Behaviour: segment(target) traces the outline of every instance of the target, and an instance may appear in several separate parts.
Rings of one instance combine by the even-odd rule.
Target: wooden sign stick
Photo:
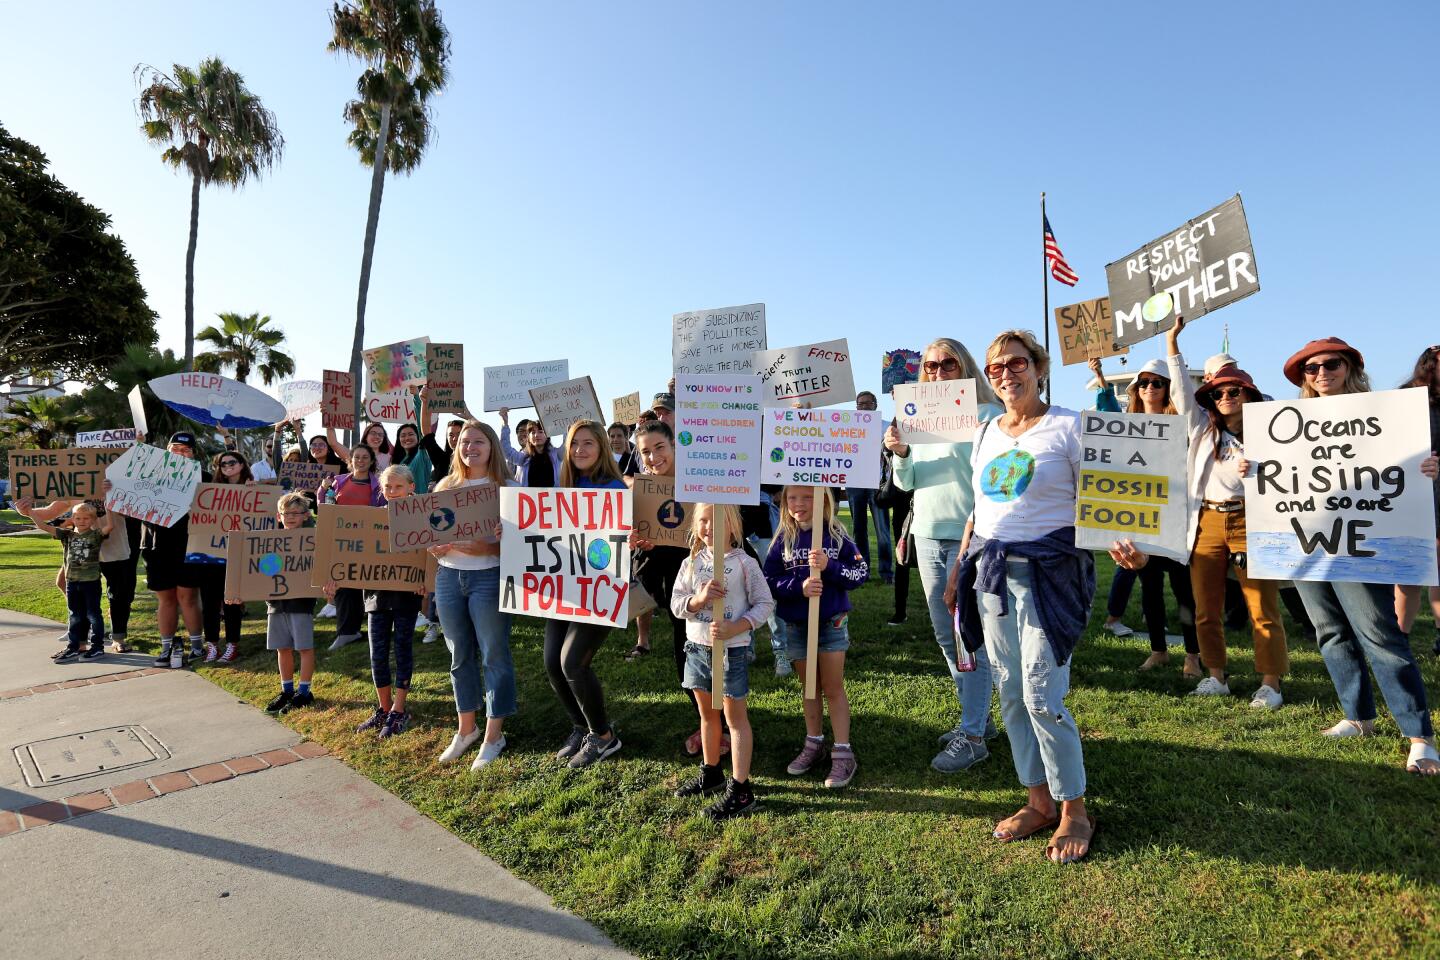
[[[820,613],[820,596],[808,597],[807,638],[805,680],[805,699],[817,698],[818,640]],[[813,490],[812,523],[812,549],[822,549],[825,526],[823,513],[827,494],[825,485],[814,485]],[[812,560],[811,567],[812,576],[819,577],[819,572]]]
[[[725,525],[725,513],[722,507],[715,505],[712,509],[712,540],[713,580],[720,588],[725,588],[725,558],[728,551],[728,536]],[[712,674],[711,694],[712,709],[723,710],[724,692],[725,642],[712,640],[711,666]],[[725,598],[719,598],[712,602],[712,619],[715,624],[723,624],[725,620]]]

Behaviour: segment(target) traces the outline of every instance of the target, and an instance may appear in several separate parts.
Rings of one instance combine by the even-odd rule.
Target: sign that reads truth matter
[[[137,441],[136,431],[132,428],[116,428],[107,430],[87,431],[81,431],[76,434],[76,446],[82,448],[95,448],[99,447],[122,448],[127,448]]]
[[[105,496],[105,509],[164,527],[170,527],[188,513],[196,490],[201,481],[201,467],[198,461],[146,444],[136,444],[106,468],[105,477],[111,485]]]
[[[428,376],[427,362],[429,337],[422,337],[365,350],[362,354],[367,376],[366,393],[380,393],[406,386],[423,384]]]
[[[879,486],[884,423],[877,411],[772,408],[764,411],[762,481],[771,484],[820,485],[847,488],[873,489]]]
[[[675,376],[690,375],[742,375],[754,372],[754,353],[767,348],[765,304],[756,304],[695,311],[673,315],[672,363]]]
[[[1092,300],[1055,308],[1055,321],[1060,340],[1063,365],[1085,363],[1093,359],[1128,354],[1128,348],[1115,344],[1115,331],[1108,296]]]
[[[499,608],[502,612],[622,627],[628,623],[627,605],[631,571],[629,542],[632,508],[631,491],[624,489],[529,489],[506,486],[500,489],[500,515],[502,523]]]
[[[277,503],[284,492],[274,485],[202,483],[197,488],[191,507],[187,528],[188,536],[187,553],[226,557],[227,537],[237,533],[273,530],[278,526]]]
[[[497,411],[503,408],[523,408],[531,405],[530,389],[570,379],[568,360],[554,360],[549,361],[485,367],[483,371],[484,411]]]
[[[676,498],[683,503],[713,503],[749,505],[759,503],[762,398],[763,388],[758,375],[700,376],[676,376],[675,401],[675,431],[676,439],[675,482]]]
[[[1259,291],[1258,271],[1243,206],[1238,195],[1106,267],[1115,345],[1130,346],[1170,329],[1179,314],[1189,322]]]
[[[329,428],[354,429],[356,425],[354,411],[354,374],[345,371],[323,370],[322,397],[320,407],[322,426]]]
[[[415,399],[407,388],[367,396],[362,403],[368,423],[419,423]]]
[[[463,344],[431,343],[427,347],[427,359],[429,402],[432,411],[441,413],[469,414],[464,399],[464,379]]]
[[[124,449],[99,447],[42,450],[38,449],[9,450],[10,500],[28,499],[44,503],[63,498],[95,498],[101,496],[106,468],[124,455]]]
[[[316,558],[311,574],[311,585],[322,586],[331,579],[340,587],[377,590],[423,590],[433,588],[435,563],[429,551],[390,552],[386,507],[322,505],[318,507],[316,527]]]
[[[586,376],[530,389],[530,398],[544,429],[548,436],[563,436],[573,423],[583,420],[591,420],[601,424],[603,430],[604,416],[590,378]]]
[[[1245,484],[1248,572],[1254,578],[1337,581],[1434,586],[1437,582],[1433,481],[1421,474],[1420,463],[1432,453],[1426,392],[1422,387],[1321,398],[1244,404],[1245,455],[1252,463]]]
[[[316,556],[316,531],[312,527],[287,530],[277,529],[268,531],[235,533],[229,536],[226,551],[225,598],[249,601],[263,601],[314,598],[323,596],[323,587],[312,582],[312,571]]]
[[[689,538],[693,522],[694,505],[682,503],[675,499],[675,480],[669,477],[638,475],[633,480],[632,492],[634,497],[633,524],[636,535],[656,545],[672,546],[685,548],[689,546]]]
[[[954,443],[971,441],[978,426],[978,412],[974,379],[966,379],[897,385],[893,392],[896,413],[895,424],[903,442],[907,444]]]
[[[1106,550],[1117,540],[1128,539],[1145,552],[1187,563],[1191,547],[1186,536],[1189,516],[1186,476],[1188,448],[1187,418],[1182,416],[1111,413],[1085,411],[1080,414],[1082,425],[1082,458],[1076,508],[1076,547]]]
[[[498,487],[491,482],[447,489],[388,501],[386,505],[389,533],[389,550],[400,552],[426,548],[436,545],[475,540],[495,541],[494,529],[499,513]]]
[[[818,407],[855,401],[856,394],[847,342],[844,338],[827,342],[756,352],[754,372],[760,376],[765,389],[764,405],[768,407],[791,406],[797,403]]]

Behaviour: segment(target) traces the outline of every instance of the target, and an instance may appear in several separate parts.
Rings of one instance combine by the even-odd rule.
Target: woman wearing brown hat
[[[1425,689],[1408,638],[1400,629],[1394,609],[1394,585],[1322,581],[1297,581],[1296,586],[1317,631],[1319,645],[1346,718],[1323,732],[1325,736],[1339,738],[1372,736],[1376,711],[1371,682],[1372,673],[1400,730],[1411,742],[1406,770],[1423,775],[1440,775],[1440,753],[1437,753]],[[1341,339],[1331,337],[1309,342],[1289,359],[1283,368],[1287,379],[1299,386],[1302,399],[1367,392],[1371,389],[1361,353]],[[1438,471],[1434,453],[1421,464],[1422,473],[1433,481]]]

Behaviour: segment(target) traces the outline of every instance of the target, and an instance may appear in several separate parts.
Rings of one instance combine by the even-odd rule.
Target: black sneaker
[[[283,690],[270,703],[266,705],[265,710],[268,714],[277,715],[282,713],[289,708],[295,695],[292,691]]]
[[[80,658],[83,649],[80,645],[70,644],[52,658],[54,662],[59,663],[71,662]]]
[[[384,725],[390,713],[377,705],[371,717],[357,726],[354,730],[358,733],[377,730]]]
[[[586,729],[575,727],[571,732],[562,746],[555,754],[556,761],[568,761],[579,752],[584,743],[587,733]]]
[[[749,782],[740,785],[732,778],[727,782],[725,795],[705,810],[706,815],[717,822],[752,813],[757,809],[759,804]]]
[[[191,659],[203,659],[206,653],[203,639],[192,639],[190,647],[190,655]]]
[[[291,698],[287,710],[312,705],[315,700],[313,692],[309,690],[297,690]]]
[[[411,717],[408,712],[392,712],[388,714],[385,722],[378,732],[377,738],[384,739],[403,733],[408,727]]]
[[[593,764],[614,755],[621,747],[621,740],[612,732],[608,740],[594,734],[587,735],[580,750],[569,759],[568,766],[573,769],[579,769]]]
[[[81,655],[81,659],[89,661],[97,659],[101,657],[105,654],[105,646],[103,641],[92,643]]]
[[[170,666],[171,654],[173,646],[173,641],[162,641],[162,648],[160,654],[153,660],[153,666],[159,668],[167,668]]]
[[[701,763],[700,773],[694,778],[683,783],[673,794],[676,798],[683,799],[696,796],[706,796],[715,794],[724,789],[726,782],[725,777],[721,774],[719,766],[708,766]]]

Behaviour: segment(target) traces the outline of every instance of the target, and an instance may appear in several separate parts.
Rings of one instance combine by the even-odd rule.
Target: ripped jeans
[[[1008,615],[1000,617],[1000,598],[978,591],[985,646],[1000,695],[1000,703],[1017,776],[1025,787],[1047,784],[1056,802],[1078,799],[1085,794],[1086,784],[1081,742],[1075,722],[1063,702],[1069,686],[1070,664],[1057,665],[1045,632],[1041,626],[1031,590],[1030,560],[1013,558],[1007,559]]]

